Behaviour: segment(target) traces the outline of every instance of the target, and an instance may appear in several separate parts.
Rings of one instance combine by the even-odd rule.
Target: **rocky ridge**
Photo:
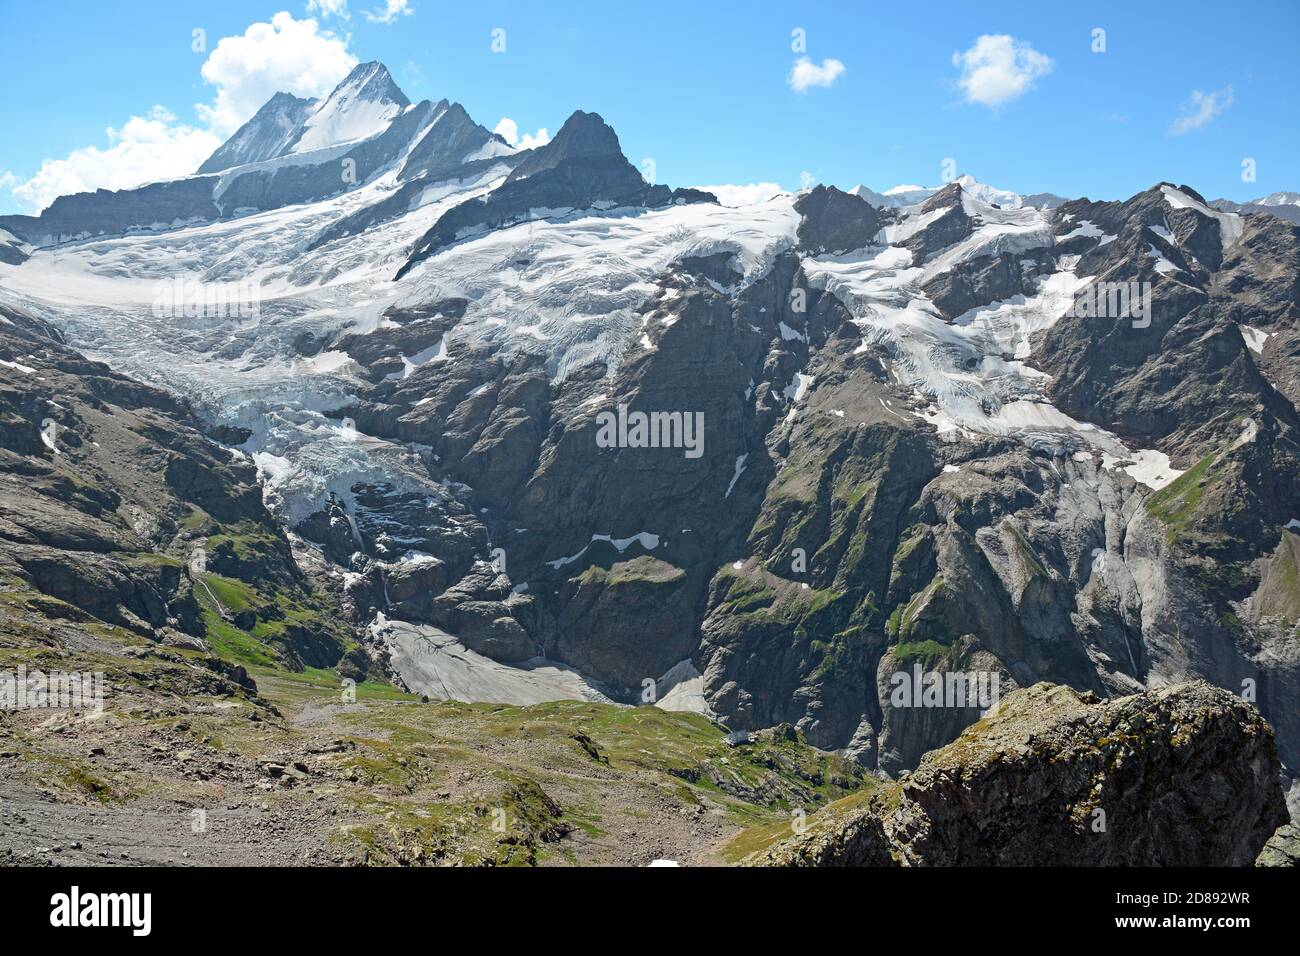
[[[953,743],[927,754],[916,769],[884,792],[874,793],[867,808],[809,823],[808,832],[758,853],[750,862],[765,866],[1165,866],[1250,865],[1286,818],[1272,731],[1253,708],[1223,691],[1194,682],[1106,701],[1062,687],[1037,684],[1006,697],[998,710],[967,729]]]

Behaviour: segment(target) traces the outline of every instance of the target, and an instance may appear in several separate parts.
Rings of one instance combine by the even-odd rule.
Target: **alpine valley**
[[[646,183],[601,115],[575,111],[547,144],[516,150],[450,101],[411,103],[379,62],[369,62],[318,101],[277,93],[191,176],[132,189],[61,196],[38,216],[0,216],[0,672],[102,672],[108,691],[102,709],[0,713],[0,861],[228,863],[707,863],[916,865],[954,863],[1294,864],[1300,849],[1300,700],[1300,231],[1293,192],[1242,204],[1208,200],[1190,185],[1160,182],[1122,202],[1018,194],[961,176],[941,186],[772,193]],[[894,689],[922,674],[982,674],[998,688],[996,706],[898,706]],[[1100,837],[1089,827],[1099,806],[1113,825]]]

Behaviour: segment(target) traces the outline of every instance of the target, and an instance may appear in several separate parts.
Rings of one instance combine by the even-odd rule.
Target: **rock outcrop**
[[[808,832],[763,851],[749,862],[762,865],[879,866],[1083,865],[1138,866],[1250,865],[1287,817],[1272,730],[1252,705],[1206,683],[1192,682],[1107,701],[1061,686],[1039,684],[1006,696],[997,712],[979,721],[948,746],[927,754],[916,771],[874,795],[868,806],[839,819],[811,822]]]
[[[1262,867],[1293,867],[1300,866],[1300,827],[1293,824],[1286,824],[1278,829],[1269,840],[1256,860],[1255,865]]]

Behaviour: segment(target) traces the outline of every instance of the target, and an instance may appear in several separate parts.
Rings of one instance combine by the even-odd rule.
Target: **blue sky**
[[[935,184],[947,159],[984,182],[1019,191],[1122,199],[1162,179],[1190,184],[1209,197],[1245,199],[1300,186],[1300,2],[951,3],[748,2],[439,2],[435,0],[326,0],[268,3],[239,0],[118,4],[0,0],[0,57],[7,85],[0,109],[0,212],[29,211],[60,188],[125,185],[133,177],[163,178],[219,140],[271,77],[257,57],[278,47],[230,44],[206,81],[201,71],[224,37],[238,37],[284,10],[303,42],[284,54],[305,59],[298,82],[323,84],[350,59],[383,61],[411,99],[457,99],[489,129],[508,116],[522,132],[555,131],[573,109],[597,110],[615,127],[630,160],[654,159],[656,180],[674,185],[769,182],[797,188],[803,174],[846,188],[861,182],[880,190],[898,183]],[[800,74],[825,83],[794,89],[790,77],[800,55],[809,59]],[[1242,160],[1255,160],[1256,182],[1242,182]],[[194,29],[205,30],[206,51],[191,50]],[[495,28],[505,30],[505,52],[491,50]],[[1093,52],[1095,28],[1105,29],[1105,52]],[[806,50],[791,49],[795,29],[804,31]]]

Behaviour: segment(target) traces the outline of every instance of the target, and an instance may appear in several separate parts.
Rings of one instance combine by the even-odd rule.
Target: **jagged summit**
[[[357,65],[324,99],[303,98],[284,91],[276,93],[197,170],[198,174],[215,173],[239,166],[367,138],[385,129],[392,119],[411,105],[382,63],[373,61]]]
[[[927,200],[935,194],[951,186],[959,187],[961,191],[983,202],[996,205],[1002,208],[1018,208],[1025,203],[1024,198],[1013,191],[996,188],[981,182],[969,174],[962,174],[949,182],[937,187],[925,187],[914,185],[897,185],[883,192],[877,192],[860,183],[848,191],[881,208],[897,208],[914,205]]]
[[[396,85],[386,67],[376,61],[358,65],[319,105],[303,123],[299,134],[286,152],[299,153],[364,139],[379,133],[399,114],[412,104]]]
[[[411,152],[400,174],[400,178],[407,180],[420,176],[436,178],[467,162],[509,154],[514,152],[499,135],[492,133],[473,120],[461,104],[444,99],[434,106],[432,127]]]
[[[553,139],[544,146],[534,150],[511,174],[510,180],[523,179],[545,169],[552,169],[566,162],[585,162],[594,163],[607,162],[629,164],[625,159],[616,133],[598,113],[576,110],[565,122]]]
[[[281,154],[300,133],[302,125],[318,104],[318,100],[301,98],[285,92],[278,92],[259,109],[257,113],[211,155],[198,169],[198,174],[208,174],[247,164],[267,160]]]
[[[589,209],[602,212],[614,209],[657,208],[672,203],[717,202],[713,195],[692,189],[673,190],[666,186],[648,184],[623,154],[615,131],[597,113],[574,111],[551,142],[526,153],[501,185],[483,197],[471,199],[449,210],[415,245],[415,251],[394,277],[400,279],[419,263],[461,239],[533,219],[558,217]]]
[[[1208,204],[1212,207],[1227,212],[1268,214],[1293,223],[1300,223],[1300,193],[1289,191],[1279,191],[1247,202],[1237,202],[1225,199],[1215,199]]]
[[[1300,206],[1300,192],[1290,191],[1278,191],[1254,200],[1252,204],[1266,206],[1280,206],[1284,205],[1293,206]]]

